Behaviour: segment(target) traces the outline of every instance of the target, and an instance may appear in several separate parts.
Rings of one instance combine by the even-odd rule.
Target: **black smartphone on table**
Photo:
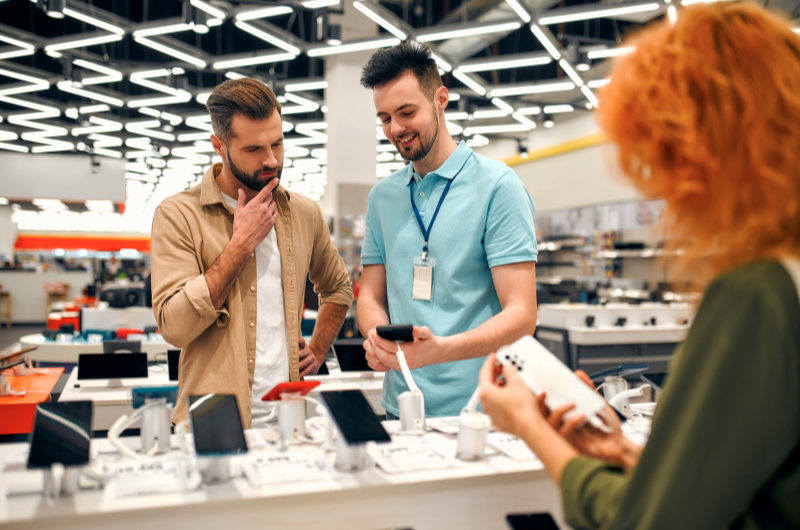
[[[208,394],[188,397],[189,418],[194,439],[195,451],[198,456],[220,456],[247,453],[247,447],[237,401],[235,395]]]
[[[533,513],[531,514],[510,514],[506,516],[506,520],[509,526],[512,530],[560,530],[552,517],[549,513]]]
[[[90,455],[91,426],[93,410],[91,401],[76,401],[72,402],[48,403],[37,405],[33,428],[30,437],[30,447],[27,464],[28,469],[48,468],[55,463],[59,463],[65,466],[75,466],[88,464]]]
[[[325,391],[320,393],[321,400],[333,419],[341,434],[349,445],[358,445],[371,441],[380,442],[390,442],[391,438],[382,425],[361,391],[357,390],[344,390],[342,391]]]
[[[413,326],[410,324],[402,324],[398,325],[389,325],[377,326],[376,329],[377,334],[382,338],[394,342],[413,342],[414,339],[413,334]]]

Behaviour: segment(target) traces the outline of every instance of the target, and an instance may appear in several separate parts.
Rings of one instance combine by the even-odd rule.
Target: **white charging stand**
[[[416,384],[412,376],[399,342],[397,342],[398,349],[397,354],[398,361],[407,386],[409,390],[398,395],[398,406],[401,425],[401,434],[405,433],[424,434],[426,431],[426,419],[424,401],[424,396]]]
[[[337,432],[335,463],[335,468],[340,471],[347,472],[357,472],[366,469],[369,459],[365,444],[352,445],[348,444],[341,432]]]
[[[294,441],[299,437],[305,437],[306,433],[305,422],[305,398],[299,393],[286,392],[281,394],[281,401],[278,402],[278,421],[280,438],[282,442],[290,442]]]
[[[167,397],[152,399],[145,399],[145,405],[151,406],[142,408],[140,433],[141,443],[141,452],[144,454],[156,454],[165,453],[170,450],[170,438],[171,416],[172,408],[167,402]]]

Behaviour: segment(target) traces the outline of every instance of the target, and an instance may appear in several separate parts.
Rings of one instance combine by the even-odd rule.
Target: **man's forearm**
[[[320,361],[324,361],[326,354],[339,332],[344,322],[348,307],[331,303],[325,303],[320,306],[312,337],[309,346]]]
[[[372,298],[362,295],[357,302],[357,323],[362,336],[366,337],[369,331],[380,325],[387,325],[391,323],[387,312],[384,306]]]
[[[217,310],[221,309],[230,291],[239,275],[245,266],[251,254],[249,250],[233,239],[231,239],[221,254],[204,274],[213,306]]]
[[[500,347],[515,341],[525,335],[531,335],[535,332],[536,320],[536,308],[531,309],[521,306],[509,306],[493,317],[476,328],[459,334],[444,338],[445,346],[442,352],[443,358],[438,362],[445,362],[482,357],[496,350]]]

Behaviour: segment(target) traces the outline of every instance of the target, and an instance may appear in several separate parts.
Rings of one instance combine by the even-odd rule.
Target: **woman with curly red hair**
[[[495,426],[523,438],[537,454],[562,491],[566,521],[576,529],[733,528],[800,528],[800,181],[800,38],[788,23],[754,3],[716,3],[682,9],[674,26],[664,19],[631,41],[636,51],[619,59],[601,96],[600,123],[618,147],[621,168],[647,197],[665,197],[673,245],[686,250],[686,265],[699,277],[710,281],[687,339],[674,356],[669,380],[659,402],[649,442],[643,451],[625,440],[616,424],[610,436],[586,427],[578,429],[580,417],[561,423],[565,407],[551,413],[542,409],[513,370],[502,370],[507,383],[499,387],[494,356],[489,356],[481,374],[481,399]]]

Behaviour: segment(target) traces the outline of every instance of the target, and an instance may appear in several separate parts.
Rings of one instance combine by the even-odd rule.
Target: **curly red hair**
[[[708,262],[713,276],[752,259],[798,253],[800,246],[800,36],[794,33],[788,22],[753,3],[718,3],[693,6],[680,10],[674,27],[666,19],[639,33],[628,43],[637,50],[618,59],[608,84],[602,89],[599,111],[600,124],[618,146],[620,167],[646,196],[666,198],[672,245],[686,248],[689,263]]]

